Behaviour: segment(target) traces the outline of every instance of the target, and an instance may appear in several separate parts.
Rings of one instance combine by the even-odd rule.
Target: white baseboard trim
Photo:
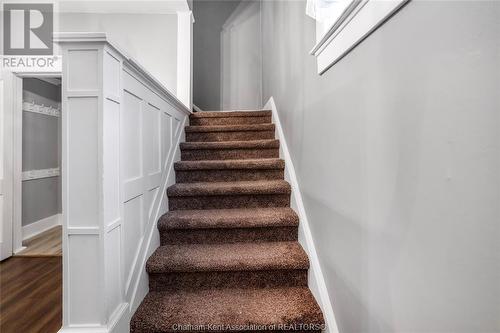
[[[108,324],[108,333],[126,333],[130,332],[130,322],[129,303],[122,303],[112,315]]]
[[[339,333],[331,301],[326,286],[310,229],[298,182],[296,176],[293,164],[280,121],[277,108],[272,96],[262,110],[271,110],[273,121],[276,127],[276,133],[277,137],[280,141],[280,157],[285,160],[285,179],[290,183],[292,190],[291,206],[296,211],[299,216],[300,221],[299,226],[299,241],[308,255],[310,260],[309,279],[309,286],[320,306],[326,322],[326,328],[325,332],[334,333]]]
[[[197,106],[198,105],[193,104],[193,110],[197,112],[203,112],[203,110]]]
[[[62,225],[62,214],[56,214],[45,218],[22,227],[22,239],[25,240],[35,236],[41,233],[58,225]]]
[[[128,315],[128,303],[123,303],[118,306],[116,310],[112,315],[108,324],[106,325],[82,325],[67,327],[62,327],[57,333],[126,333],[130,332],[129,323],[130,319]]]

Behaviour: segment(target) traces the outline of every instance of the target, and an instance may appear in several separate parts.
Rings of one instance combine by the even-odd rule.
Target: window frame
[[[345,9],[336,22],[318,39],[318,35],[321,31],[322,22],[316,21],[316,38],[317,42],[309,54],[316,56],[318,74],[322,75],[331,67],[379,27],[386,22],[404,6],[411,0],[353,0]]]

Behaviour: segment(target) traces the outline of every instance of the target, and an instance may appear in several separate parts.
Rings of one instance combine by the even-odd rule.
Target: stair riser
[[[280,169],[242,169],[238,170],[228,169],[223,170],[202,170],[176,171],[176,183],[210,182],[237,181],[248,181],[269,180],[284,179],[284,170]]]
[[[290,207],[290,193],[285,194],[255,195],[227,195],[205,196],[185,196],[169,197],[169,210],[203,209],[220,209],[243,208],[274,207]]]
[[[223,288],[262,288],[285,287],[307,286],[307,270],[266,270],[264,271],[206,272],[178,272],[155,274],[149,274],[149,283],[150,291],[192,290],[197,291],[202,289]]]
[[[209,142],[232,141],[243,141],[256,140],[271,139],[275,139],[275,135],[274,131],[235,131],[231,132],[186,132],[186,142]]]
[[[209,149],[191,150],[181,150],[181,159],[185,161],[194,160],[222,160],[245,159],[268,158],[279,158],[279,148],[273,148],[271,149],[220,149],[214,150]]]
[[[298,227],[265,227],[261,228],[247,228],[203,229],[181,229],[160,231],[160,235],[161,245],[179,244],[210,243],[208,244],[223,243],[252,242],[290,241],[296,241],[298,238]]]
[[[239,125],[254,124],[258,124],[271,123],[271,116],[257,116],[253,117],[222,117],[194,118],[190,119],[190,126],[216,125]]]

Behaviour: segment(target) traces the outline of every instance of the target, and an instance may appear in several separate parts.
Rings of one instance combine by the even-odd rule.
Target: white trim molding
[[[280,142],[280,157],[285,160],[285,178],[290,184],[292,189],[291,206],[299,216],[299,242],[307,253],[310,261],[310,266],[308,280],[309,287],[319,304],[324,316],[326,324],[326,328],[325,332],[332,333],[339,333],[332,305],[325,282],[312,236],[300,189],[291,157],[280,121],[278,111],[272,96],[266,104],[263,109],[272,111],[272,118],[276,128],[276,135]]]
[[[202,112],[203,110],[197,106],[198,105],[193,104],[193,110],[196,112]]]
[[[62,214],[56,214],[51,216],[50,216],[29,224],[22,227],[22,239],[25,240],[33,237],[41,233],[54,227],[62,224]]]
[[[374,31],[383,24],[390,18],[410,0],[354,0],[351,4],[318,42],[310,52],[313,55],[317,58],[317,65],[318,73],[322,74],[347,54]]]
[[[3,86],[2,92],[3,98],[0,98],[0,105],[3,111],[3,147],[4,151],[3,158],[4,170],[9,171],[4,173],[3,186],[4,191],[3,196],[3,210],[2,214],[4,231],[1,242],[1,250],[0,257],[4,259],[24,249],[22,245],[23,235],[21,218],[22,212],[22,123],[23,108],[28,110],[30,107],[23,102],[23,89],[22,78],[53,79],[61,79],[60,63],[62,58],[58,55],[57,60],[60,64],[56,66],[50,71],[38,71],[30,68],[22,69],[13,72],[7,69],[0,71],[0,88]],[[52,116],[56,116],[58,111],[60,116],[60,108],[36,108],[30,103],[26,103],[31,105],[29,112],[35,111]]]

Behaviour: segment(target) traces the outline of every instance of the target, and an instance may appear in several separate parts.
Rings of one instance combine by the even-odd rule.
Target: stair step
[[[241,181],[284,179],[284,168],[285,164],[283,160],[279,159],[247,159],[245,160],[220,160],[182,161],[174,163],[174,168],[176,171],[176,183],[199,182]]]
[[[241,228],[275,227],[282,226],[298,226],[299,222],[298,216],[293,209],[277,207],[278,208],[240,209],[193,210],[169,211],[161,217],[158,226],[159,230],[162,231],[181,229]]]
[[[199,126],[201,125],[195,126],[186,126],[185,128],[186,132],[191,133],[197,133],[220,132],[226,132],[249,131],[274,131],[276,126],[272,123],[268,124],[258,124],[228,125],[223,125]]]
[[[320,309],[311,293],[307,287],[287,287],[285,288],[261,289],[221,289],[190,291],[150,292],[146,297],[131,320],[131,333],[138,333],[154,332],[158,333],[179,331],[181,329],[188,331],[204,330],[241,332],[256,331],[319,331],[324,328],[324,320]],[[199,325],[198,328],[185,326],[181,325]],[[309,326],[297,326],[306,324]]]
[[[172,185],[167,190],[167,194],[169,198],[169,210],[215,209],[245,208],[266,207],[289,207],[291,188],[289,183],[283,180],[267,180],[263,181],[216,182],[190,183],[180,183]]]
[[[275,139],[275,125],[271,123],[267,124],[228,125],[204,126],[189,126],[185,127],[186,137],[186,142],[198,142],[235,141],[255,140],[264,139]]]
[[[240,159],[273,158],[279,158],[279,140],[252,140],[250,141],[234,141],[212,142],[186,142],[180,144],[181,158],[183,161],[190,160],[217,160]]]
[[[215,182],[193,183],[184,183],[171,185],[167,190],[168,197],[196,196],[241,195],[254,195],[277,194],[290,194],[291,188],[289,183],[284,180],[271,180],[267,181],[252,181],[230,182]]]
[[[252,124],[256,124],[271,123],[272,115],[271,111],[236,111],[228,112],[214,111],[209,112],[200,112],[190,115],[190,125],[194,126],[209,125],[221,125]]]
[[[308,269],[309,265],[308,257],[298,242],[268,242],[264,243],[244,243],[222,244],[194,244],[172,245],[160,246],[147,261],[146,268],[148,273],[153,274],[172,272],[226,271],[243,271],[293,269]]]
[[[272,110],[236,110],[234,111],[206,111],[195,113],[190,115],[190,119],[201,118],[217,118],[238,117],[244,117],[267,116],[272,116]]]
[[[185,210],[169,211],[161,217],[158,223],[158,227],[160,234],[161,245],[195,243],[224,243],[247,242],[294,241],[298,240],[298,227],[299,219],[296,213],[290,208],[259,208],[257,209],[228,209],[206,210]]]
[[[174,164],[175,171],[196,170],[211,170],[234,169],[284,169],[285,165],[284,160],[276,158],[270,158],[266,159],[256,159],[234,160],[211,160],[189,161],[179,161]]]
[[[309,266],[308,257],[297,241],[292,242],[241,243],[225,244],[189,244],[160,246],[147,261],[146,268],[149,275],[150,289],[156,291],[163,290],[242,287],[247,288],[256,287],[303,286],[307,285],[307,270]]]

